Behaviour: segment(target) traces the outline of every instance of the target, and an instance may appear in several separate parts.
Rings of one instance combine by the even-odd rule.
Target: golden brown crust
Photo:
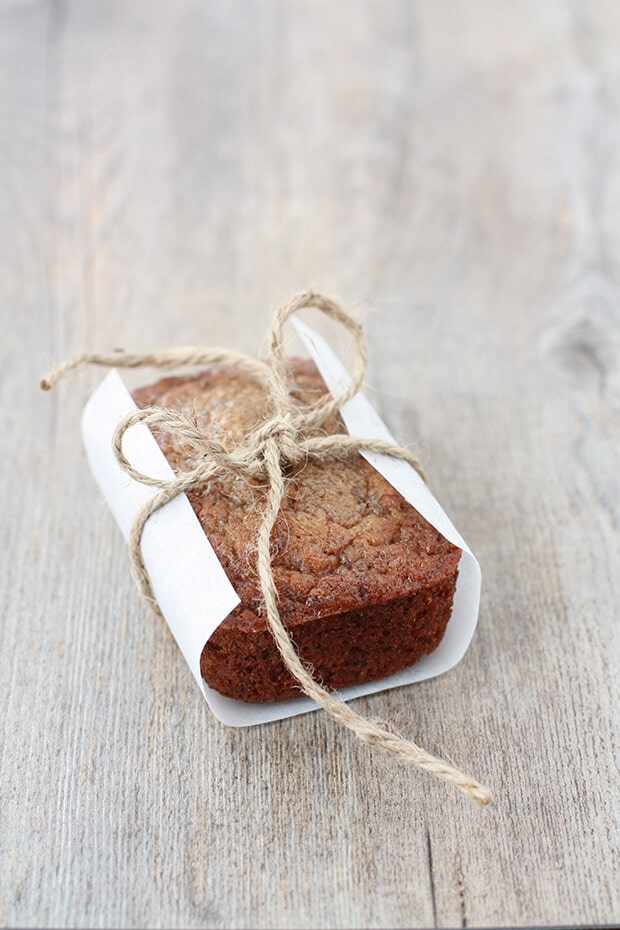
[[[427,523],[365,460],[358,456],[344,460],[311,461],[287,474],[287,490],[272,537],[274,578],[279,595],[279,610],[301,653],[328,687],[338,687],[382,677],[409,665],[438,645],[450,615],[460,552]],[[297,694],[296,685],[278,657],[260,606],[261,597],[256,570],[256,540],[265,492],[260,483],[224,476],[187,496],[242,602],[225,620],[205,646],[200,665],[206,681],[226,695],[252,701],[278,700]],[[138,406],[153,404],[184,410],[204,430],[230,448],[266,415],[266,400],[262,389],[250,376],[235,369],[219,367],[186,378],[167,378],[133,393]],[[313,364],[294,359],[298,401],[308,403],[326,390]],[[172,434],[155,434],[174,471],[185,471],[197,464],[197,453],[189,453]],[[331,433],[344,429],[338,417],[326,426]]]

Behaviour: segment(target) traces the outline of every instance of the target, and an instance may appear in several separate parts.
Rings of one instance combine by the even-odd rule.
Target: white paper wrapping
[[[185,495],[181,495],[150,518],[141,537],[143,557],[158,604],[214,715],[226,725],[245,726],[285,718],[317,709],[317,704],[305,697],[276,703],[257,705],[227,698],[210,688],[200,677],[200,655],[208,638],[239,601]],[[477,621],[480,593],[480,570],[477,561],[421,478],[408,463],[375,453],[364,453],[364,457],[443,535],[462,550],[452,615],[442,642],[434,652],[398,674],[373,682],[340,690],[344,700],[434,677],[452,668],[462,658],[472,638]],[[132,480],[120,469],[112,449],[112,437],[119,420],[137,408],[117,371],[111,371],[95,391],[84,409],[82,420],[83,439],[92,472],[125,538],[140,507],[156,492]],[[130,461],[143,473],[163,478],[173,478],[173,472],[147,426],[138,425],[126,433],[125,450]],[[309,326],[293,321],[330,390],[340,393],[351,379],[328,345]],[[360,392],[343,406],[341,413],[349,434],[395,441],[366,398]]]

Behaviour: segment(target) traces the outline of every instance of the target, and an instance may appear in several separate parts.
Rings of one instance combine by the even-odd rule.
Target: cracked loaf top
[[[316,461],[288,470],[286,495],[272,537],[273,569],[282,619],[288,627],[311,620],[409,597],[456,573],[461,551],[445,539],[364,459],[357,454],[345,459],[332,457],[321,462]],[[256,569],[256,543],[265,492],[260,482],[228,476],[213,479],[203,488],[187,495],[218,557],[242,601],[220,627],[249,631],[266,630],[266,621],[259,611],[261,596]],[[165,378],[132,394],[139,407],[154,405],[181,410],[211,436],[230,449],[270,412],[263,388],[247,373],[222,365],[187,377]],[[301,403],[310,403],[327,390],[312,361],[292,359],[291,366],[297,387],[291,394]],[[187,470],[198,465],[198,457],[173,434],[154,431],[158,442],[175,472]],[[345,431],[339,417],[335,417],[323,427],[330,432]]]

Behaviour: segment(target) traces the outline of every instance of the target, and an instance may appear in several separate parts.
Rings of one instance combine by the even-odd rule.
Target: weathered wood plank
[[[67,2],[0,6],[0,380],[3,447],[0,586],[2,711],[0,771],[0,922],[10,926],[438,927],[609,923],[620,919],[614,713],[618,697],[617,617],[620,388],[618,115],[620,12],[613,2],[564,4],[275,2]],[[371,753],[317,715],[246,731],[226,730],[209,717],[166,629],[145,613],[132,586],[121,541],[87,473],[78,438],[79,409],[97,374],[80,374],[49,397],[38,394],[35,381],[50,362],[85,348],[207,342],[257,351],[273,306],[308,284],[339,295],[364,315],[370,338],[369,392],[401,439],[423,442],[431,484],[482,561],[485,583],[479,631],[462,665],[441,679],[358,702],[490,783],[498,800],[482,812],[435,783]]]

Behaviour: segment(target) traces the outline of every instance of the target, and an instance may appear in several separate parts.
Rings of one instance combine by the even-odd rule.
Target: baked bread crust
[[[281,616],[304,661],[313,666],[315,678],[331,689],[382,678],[410,665],[438,647],[450,617],[461,551],[438,533],[373,467],[359,455],[344,459],[333,457],[321,462],[312,461],[287,471],[287,489],[272,536],[273,570]],[[241,602],[210,637],[201,654],[201,673],[208,684],[226,696],[254,702],[278,701],[299,695],[299,686],[284,666],[260,608],[261,594],[256,568],[256,542],[265,490],[261,483],[226,475],[187,495]],[[211,436],[231,448],[265,417],[268,407],[263,389],[249,374],[223,365],[192,376],[165,378],[132,394],[139,407],[154,405],[181,410]],[[291,395],[307,405],[327,390],[312,362],[294,359],[290,362],[297,386]],[[175,472],[187,471],[199,463],[198,454],[184,446],[174,434],[152,431]],[[339,417],[335,417],[323,427],[328,432],[345,431]]]

